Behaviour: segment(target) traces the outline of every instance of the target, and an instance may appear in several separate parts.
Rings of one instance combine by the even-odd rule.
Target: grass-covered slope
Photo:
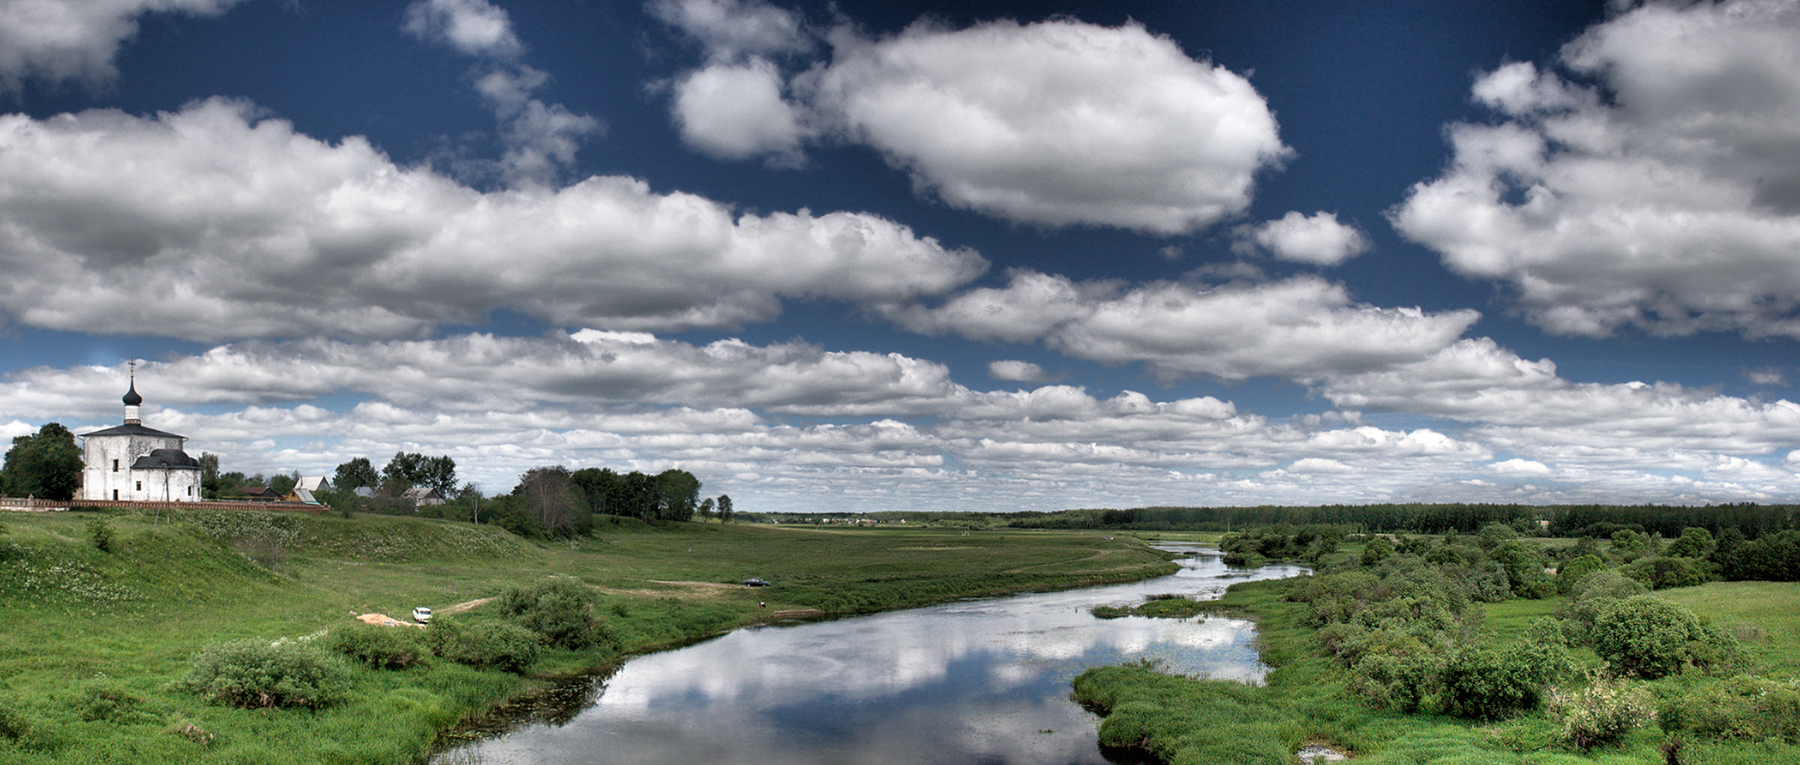
[[[200,511],[167,518],[110,513],[0,514],[0,763],[408,763],[422,760],[445,729],[551,677],[600,666],[626,655],[681,643],[768,618],[870,611],[1006,590],[1132,579],[1170,571],[1166,557],[1135,540],[1080,533],[905,531],[826,532],[693,524],[653,527],[630,521],[600,523],[596,537],[552,542],[524,541],[495,528],[442,521],[374,516],[289,515],[263,511]],[[322,644],[369,611],[405,618],[415,605],[445,611],[554,577],[572,578],[596,593],[607,642],[580,650],[547,647],[524,674],[474,668],[435,656],[401,671],[354,667],[343,699],[322,709],[242,709],[214,704],[180,685],[197,652],[232,639]],[[502,621],[491,603],[451,617],[467,627]],[[749,576],[767,579],[771,587],[745,588]],[[95,523],[104,523],[105,550],[96,544]]]

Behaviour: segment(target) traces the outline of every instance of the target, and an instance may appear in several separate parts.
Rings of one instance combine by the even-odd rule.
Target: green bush
[[[1611,665],[1615,674],[1653,679],[1678,672],[1687,667],[1709,668],[1723,664],[1734,658],[1737,650],[1736,639],[1706,625],[1687,608],[1652,595],[1640,595],[1610,603],[1595,619],[1591,634],[1593,649]]]
[[[1644,688],[1605,678],[1596,678],[1588,687],[1570,691],[1552,689],[1549,695],[1548,710],[1552,718],[1561,724],[1562,736],[1573,745],[1584,750],[1598,746],[1614,744],[1648,720],[1654,711],[1649,694]]]
[[[529,587],[515,587],[506,591],[497,602],[501,613],[538,635],[549,645],[572,649],[584,649],[612,641],[610,633],[595,614],[598,599],[595,591],[576,579],[559,577],[543,580]]]
[[[1388,559],[1396,552],[1392,543],[1384,537],[1377,536],[1366,540],[1360,559],[1361,564],[1365,567],[1373,567]]]
[[[536,660],[542,648],[539,635],[524,627],[507,622],[465,623],[449,617],[437,617],[427,631],[427,640],[437,655],[451,661],[480,668],[495,668],[516,673],[526,671]]]
[[[1600,569],[1578,580],[1573,588],[1570,601],[1562,607],[1558,615],[1570,624],[1572,634],[1579,643],[1591,642],[1591,635],[1594,624],[1604,610],[1621,599],[1645,594],[1650,591],[1640,582],[1630,579],[1611,569]]]
[[[1706,583],[1709,578],[1701,563],[1691,557],[1645,557],[1624,568],[1624,574],[1654,589],[1695,586]]]
[[[425,653],[422,631],[409,627],[387,627],[359,624],[332,630],[324,643],[328,649],[374,669],[400,670],[421,663]]]
[[[1760,741],[1774,739],[1783,739],[1792,743],[1800,743],[1800,686],[1744,675],[1740,675],[1723,681],[1699,683],[1665,700],[1658,711],[1662,726],[1671,732],[1683,732],[1706,737]]]
[[[85,528],[91,542],[96,549],[102,552],[111,552],[113,548],[113,529],[106,519],[97,517],[91,517],[85,520]]]
[[[1567,595],[1573,592],[1575,584],[1590,574],[1605,567],[1604,561],[1596,555],[1582,555],[1569,560],[1557,568],[1556,583],[1557,591],[1561,594]]]
[[[201,650],[190,663],[190,670],[179,685],[218,703],[247,708],[302,707],[317,708],[329,706],[342,698],[349,688],[350,668],[338,657],[315,645],[296,642],[271,643],[253,638],[216,644]]]
[[[100,721],[116,724],[125,724],[156,721],[158,716],[144,709],[146,699],[121,688],[108,685],[98,685],[86,687],[79,703],[80,715],[83,720],[91,722]]]
[[[1426,697],[1435,691],[1442,668],[1439,663],[1424,655],[1402,656],[1383,653],[1372,653],[1361,658],[1351,670],[1350,690],[1370,706],[1405,713],[1414,713],[1421,710]]]
[[[1546,686],[1566,671],[1570,663],[1563,648],[1557,644],[1526,641],[1503,650],[1484,645],[1466,647],[1454,653],[1444,667],[1441,677],[1444,711],[1455,716],[1479,719],[1497,719],[1535,708]]]

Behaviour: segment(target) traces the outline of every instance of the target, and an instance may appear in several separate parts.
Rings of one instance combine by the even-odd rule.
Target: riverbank
[[[1327,745],[1367,765],[1665,765],[1669,763],[1740,765],[1800,761],[1800,747],[1781,738],[1672,736],[1653,721],[1614,743],[1582,752],[1568,744],[1559,724],[1538,708],[1498,720],[1474,721],[1437,714],[1407,714],[1370,708],[1349,693],[1350,676],[1319,649],[1319,631],[1307,625],[1308,604],[1287,599],[1296,579],[1235,584],[1211,610],[1222,615],[1256,620],[1263,661],[1274,668],[1263,687],[1171,676],[1147,664],[1092,669],[1075,680],[1076,699],[1102,715],[1101,743],[1144,750],[1167,763],[1229,763],[1288,765],[1303,746]],[[1660,595],[1739,635],[1744,649],[1739,678],[1678,675],[1645,684],[1652,698],[1660,701],[1697,691],[1717,707],[1699,711],[1725,719],[1731,712],[1734,683],[1752,687],[1756,676],[1790,687],[1800,682],[1800,621],[1792,612],[1799,592],[1792,583],[1732,582],[1657,591]],[[1525,634],[1533,621],[1556,613],[1568,597],[1486,603],[1475,640],[1511,640]],[[1581,649],[1573,657],[1590,671],[1601,663],[1591,650]]]
[[[894,529],[812,530],[690,524],[656,527],[628,521],[602,523],[595,538],[535,544],[486,526],[386,517],[289,516],[246,511],[186,515],[176,524],[130,515],[77,513],[0,515],[0,618],[9,626],[0,636],[0,763],[124,762],[405,763],[422,761],[443,731],[559,677],[603,667],[620,659],[774,619],[868,613],[978,596],[1131,581],[1171,572],[1169,558],[1134,538],[1087,533]],[[399,671],[357,669],[344,702],[319,710],[247,710],[211,705],[176,687],[194,653],[208,644],[243,638],[306,640],[350,623],[354,613],[408,614],[415,605],[444,609],[556,576],[573,577],[602,593],[601,612],[614,641],[603,649],[546,651],[525,675],[475,669],[439,659]],[[96,546],[87,521],[102,518],[109,528],[107,551]],[[458,619],[492,619],[478,606]],[[751,588],[741,583],[756,576],[772,586]]]

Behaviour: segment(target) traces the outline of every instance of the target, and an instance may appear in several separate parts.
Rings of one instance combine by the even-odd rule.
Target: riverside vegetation
[[[0,734],[0,763],[412,763],[422,761],[458,723],[635,654],[675,646],[757,622],[862,613],[1007,592],[1131,581],[1174,571],[1168,557],[1134,538],[1087,533],[897,528],[845,531],[692,523],[660,523],[597,515],[590,534],[554,540],[520,538],[496,526],[430,519],[208,510],[144,516],[122,511],[4,515],[0,521]],[[365,627],[352,616],[373,611],[402,617],[421,604],[439,612],[428,629]],[[752,576],[772,583],[752,590],[740,583]]]
[[[1531,537],[1539,523],[1490,524],[1474,534],[1347,535],[1343,526],[1272,527],[1216,538],[1230,561],[1255,566],[1270,558],[1304,559],[1316,568],[1309,577],[1235,585],[1222,600],[1195,607],[1257,619],[1263,660],[1275,668],[1264,687],[1170,676],[1142,663],[1089,670],[1074,681],[1077,699],[1105,716],[1100,735],[1103,745],[1141,748],[1170,763],[1292,763],[1302,745],[1327,744],[1371,765],[1456,764],[1546,765],[1800,762],[1800,585],[1793,583],[1795,531],[1770,529],[1749,541],[1733,527],[1716,539],[1704,527],[1688,527],[1672,542],[1630,527],[1615,527],[1607,540]],[[1153,600],[1133,612],[1182,611]],[[1708,581],[1762,575],[1791,581]]]

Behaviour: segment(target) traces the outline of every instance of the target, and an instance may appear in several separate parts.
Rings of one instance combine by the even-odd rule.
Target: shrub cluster
[[[119,724],[155,721],[157,716],[145,709],[146,699],[127,690],[109,685],[97,685],[86,688],[79,703],[80,715],[83,720],[91,722],[100,721]]]
[[[1751,676],[1740,675],[1720,682],[1698,684],[1665,700],[1658,711],[1662,726],[1672,732],[1684,732],[1702,736],[1759,741],[1778,739],[1800,744],[1800,686],[1792,682],[1784,683]]]
[[[1345,527],[1321,524],[1304,526],[1279,526],[1261,527],[1223,537],[1218,545],[1225,554],[1224,560],[1227,565],[1248,567],[1262,565],[1269,560],[1302,559],[1319,566],[1326,557],[1337,551],[1346,533]]]
[[[359,624],[333,630],[325,641],[328,649],[374,669],[400,670],[419,664],[426,653],[421,632],[413,628],[391,627]]]
[[[1606,606],[1595,618],[1590,636],[1593,649],[1611,665],[1611,670],[1618,674],[1653,679],[1669,675],[1690,667],[1709,669],[1724,665],[1736,659],[1737,639],[1704,623],[1687,608],[1652,595],[1638,595],[1618,600]]]
[[[1598,746],[1615,744],[1631,731],[1644,724],[1654,712],[1648,692],[1642,687],[1603,677],[1595,677],[1587,687],[1577,690],[1552,689],[1549,697],[1548,710],[1552,718],[1560,723],[1563,737],[1577,747],[1584,750]]]
[[[498,600],[499,611],[508,618],[539,636],[548,645],[572,649],[584,649],[614,642],[612,635],[595,613],[598,600],[596,593],[578,580],[560,577],[543,580],[529,587],[515,587],[506,591]]]
[[[495,668],[512,672],[523,672],[535,662],[541,650],[541,642],[538,635],[530,630],[509,622],[464,622],[448,616],[435,618],[427,633],[427,640],[436,655],[452,661],[480,668]]]
[[[315,645],[299,642],[271,643],[253,638],[211,645],[201,650],[190,663],[190,670],[179,685],[218,703],[247,708],[303,707],[314,708],[329,706],[342,698],[349,688],[350,669],[342,659]]]
[[[1296,585],[1289,598],[1310,604],[1308,623],[1316,627],[1320,646],[1350,672],[1349,689],[1370,705],[1410,713],[1432,708],[1460,716],[1493,720],[1537,705],[1545,687],[1570,669],[1561,624],[1550,620],[1534,626],[1530,634],[1517,644],[1501,647],[1480,644],[1475,637],[1484,614],[1480,604],[1509,598],[1518,593],[1539,598],[1555,588],[1543,571],[1545,558],[1535,547],[1516,541],[1513,527],[1493,523],[1474,538],[1449,536],[1435,545],[1413,538],[1394,545],[1379,537],[1368,541],[1358,565],[1341,565]]]

